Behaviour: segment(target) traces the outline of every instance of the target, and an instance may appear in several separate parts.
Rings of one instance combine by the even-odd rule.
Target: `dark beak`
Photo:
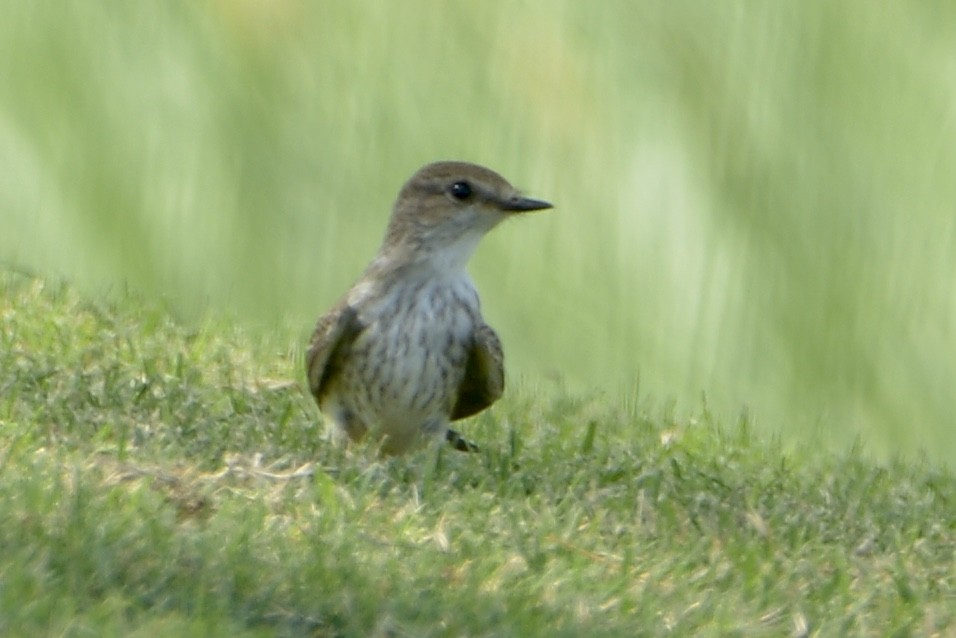
[[[514,212],[525,212],[548,209],[553,207],[551,203],[545,201],[517,196],[501,202],[501,209],[505,211]]]

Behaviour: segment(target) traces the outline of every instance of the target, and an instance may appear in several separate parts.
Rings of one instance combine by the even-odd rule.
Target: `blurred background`
[[[901,453],[948,461],[956,451],[956,3],[929,0],[883,5],[863,0],[800,3],[659,1],[635,3],[544,0],[509,3],[268,0],[185,0],[165,2],[0,1],[0,265],[66,279],[92,291],[130,289],[163,301],[187,323],[212,314],[301,347],[318,315],[336,300],[374,255],[399,186],[422,164],[437,159],[466,159],[496,169],[529,194],[555,202],[556,210],[510,222],[487,237],[471,264],[488,319],[504,338],[511,377],[528,391],[546,394],[565,387],[623,402],[650,401],[698,412],[702,403],[732,421],[745,408],[761,430],[833,448],[857,442],[877,457]]]

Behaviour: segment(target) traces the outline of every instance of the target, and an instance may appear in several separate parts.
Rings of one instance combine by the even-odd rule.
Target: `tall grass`
[[[163,297],[187,318],[211,311],[297,341],[358,272],[376,248],[394,192],[416,167],[435,158],[463,158],[493,166],[532,194],[555,201],[557,210],[505,226],[487,239],[472,265],[490,321],[503,332],[513,375],[546,391],[555,376],[577,389],[606,388],[609,401],[633,391],[694,406],[703,392],[713,409],[730,412],[746,404],[760,427],[840,445],[858,438],[873,453],[926,451],[943,460],[956,452],[956,394],[950,389],[956,373],[956,108],[956,8],[931,1],[877,7],[862,0],[837,3],[680,2],[618,3],[528,2],[506,5],[416,1],[397,4],[230,1],[148,3],[4,2],[0,33],[0,260],[100,288],[126,285]]]

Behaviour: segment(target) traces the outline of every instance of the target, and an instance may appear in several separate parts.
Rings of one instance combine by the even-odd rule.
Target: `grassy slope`
[[[590,2],[548,0],[501,4],[410,0],[401,3],[220,0],[11,2],[5,2],[0,31],[0,259],[93,289],[127,285],[150,296],[169,295],[177,312],[197,317],[209,306],[268,326],[291,325],[290,336],[338,298],[372,258],[401,182],[428,160],[462,158],[489,165],[532,194],[556,203],[555,211],[509,223],[484,239],[471,265],[487,315],[508,342],[511,371],[539,379],[558,370],[570,386],[630,386],[639,375],[642,391],[692,405],[703,390],[715,412],[728,416],[747,404],[756,428],[832,448],[864,437],[869,452],[956,459],[956,308],[952,274],[956,271],[956,111],[953,107],[956,2],[810,2],[700,1]],[[821,417],[836,425],[800,438]]]
[[[0,521],[0,634],[9,635],[711,635],[952,635],[956,630],[956,481],[949,471],[912,464],[875,465],[857,454],[817,457],[808,450],[788,452],[750,435],[745,424],[722,428],[706,416],[688,424],[548,391],[512,390],[506,400],[465,428],[486,450],[478,456],[429,451],[409,459],[378,463],[322,445],[310,400],[289,379],[300,379],[298,356],[279,356],[241,336],[212,326],[190,332],[132,298],[115,308],[79,298],[71,289],[16,275],[0,274]]]

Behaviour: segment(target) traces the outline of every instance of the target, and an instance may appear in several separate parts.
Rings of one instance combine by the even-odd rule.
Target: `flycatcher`
[[[465,267],[481,238],[504,219],[520,213],[552,208],[549,202],[524,197],[496,172],[470,163],[445,161],[429,164],[418,171],[400,190],[379,253],[343,298],[318,321],[305,359],[310,390],[337,437],[357,441],[374,436],[383,454],[400,454],[442,437],[457,449],[467,451],[478,449],[450,428],[450,422],[472,416],[493,404],[504,390],[503,351],[497,334],[482,318],[478,293]]]

